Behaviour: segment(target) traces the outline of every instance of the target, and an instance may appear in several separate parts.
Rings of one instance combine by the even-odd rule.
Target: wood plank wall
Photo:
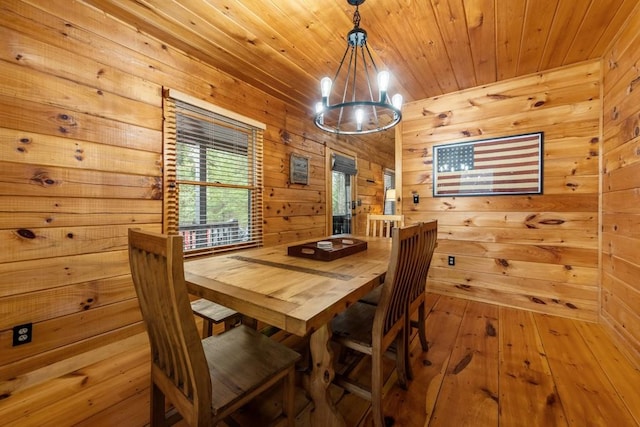
[[[434,292],[578,319],[597,321],[599,312],[598,245],[599,155],[601,142],[601,67],[599,59],[573,66],[504,81],[408,104],[403,111],[403,125],[399,145],[402,168],[402,210],[407,222],[437,219],[439,224],[439,245],[431,266],[428,287]],[[432,148],[438,144],[477,140],[544,131],[544,194],[512,196],[432,197]],[[455,256],[455,266],[447,266],[448,255]],[[420,196],[418,205],[411,202],[414,192]]]
[[[640,367],[640,268],[640,171],[640,6],[635,12],[613,42],[603,58],[603,115],[604,133],[603,156],[602,224],[602,320],[628,351],[633,355]]]
[[[11,405],[11,394],[25,387],[75,371],[114,353],[91,350],[114,342],[119,352],[137,343],[122,340],[144,331],[130,277],[126,247],[127,229],[133,226],[160,232],[162,220],[162,87],[174,88],[267,124],[265,135],[265,237],[266,245],[325,235],[325,147],[356,153],[362,178],[358,180],[358,192],[363,195],[359,213],[381,210],[383,193],[382,170],[394,164],[393,135],[382,138],[379,144],[357,139],[337,139],[315,129],[308,111],[279,101],[136,30],[77,0],[52,0],[33,2],[13,0],[0,3],[0,136],[0,282],[0,405]],[[289,185],[289,154],[294,152],[310,157],[310,185]],[[12,347],[12,326],[33,322],[33,343]]]

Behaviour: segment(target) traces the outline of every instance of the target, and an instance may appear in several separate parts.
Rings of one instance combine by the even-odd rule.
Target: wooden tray
[[[350,238],[332,238],[320,240],[323,241],[329,241],[333,244],[331,249],[321,249],[317,247],[317,241],[288,247],[288,255],[293,256],[319,260],[326,261],[330,261],[362,251],[367,250],[367,242],[361,240]]]

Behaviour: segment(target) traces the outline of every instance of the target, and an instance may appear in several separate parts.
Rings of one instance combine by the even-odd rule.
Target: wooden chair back
[[[411,291],[411,285],[417,281],[421,272],[419,264],[424,251],[421,247],[422,242],[421,235],[422,223],[406,227],[392,229],[392,246],[389,264],[382,289],[379,303],[376,310],[372,332],[374,348],[376,345],[376,340],[380,340],[382,350],[386,349],[396,337],[397,331],[404,328]]]
[[[419,269],[416,275],[416,279],[411,288],[410,295],[410,301],[412,303],[422,296],[424,296],[428,271],[430,266],[434,251],[437,245],[437,221],[430,221],[432,222],[422,223],[420,231],[421,239],[420,250],[418,267]],[[413,310],[409,309],[411,313]]]
[[[150,340],[152,368],[151,367],[152,387],[159,387],[167,398],[173,403],[181,414],[192,414],[193,419],[185,419],[189,425],[205,425],[211,418],[211,397],[212,389],[210,373],[191,308],[184,278],[182,240],[182,236],[168,236],[137,231],[129,229],[129,252],[131,273]]]
[[[404,227],[404,215],[393,215],[371,214],[367,214],[366,231],[367,236],[388,237],[391,238],[391,229]]]

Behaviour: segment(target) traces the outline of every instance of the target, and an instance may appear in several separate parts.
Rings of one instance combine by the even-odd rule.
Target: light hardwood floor
[[[393,419],[395,426],[492,426],[604,426],[640,426],[640,370],[618,350],[601,326],[476,302],[430,294],[428,298],[427,335],[430,345],[428,353],[422,353],[417,338],[412,343],[412,365],[415,377],[407,390],[402,390],[390,380],[385,400],[385,414]],[[61,378],[34,386],[0,401],[1,425],[36,426],[143,426],[147,424],[149,403],[147,349],[143,344],[137,350],[105,361]],[[334,389],[336,404],[350,426],[370,426],[367,401]],[[301,399],[298,425],[307,426],[310,407]],[[352,373],[358,375],[367,371],[367,360]],[[275,334],[274,338],[286,341],[293,337]]]

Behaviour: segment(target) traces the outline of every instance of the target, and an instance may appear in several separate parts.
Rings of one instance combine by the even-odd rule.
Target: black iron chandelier
[[[328,77],[321,78],[321,87],[322,101],[316,104],[314,123],[320,128],[331,133],[352,135],[357,134],[366,134],[383,131],[394,127],[401,119],[402,95],[396,94],[390,99],[387,93],[391,73],[385,70],[379,72],[367,44],[367,32],[359,26],[360,22],[360,15],[358,7],[366,0],[346,0],[349,4],[356,7],[353,17],[354,28],[347,34],[347,47],[338,68],[333,81]],[[329,104],[329,98],[332,87],[342,87],[341,103]],[[374,99],[374,92],[372,88],[372,74],[376,76],[377,88],[377,99]],[[348,61],[343,69],[347,56]]]

